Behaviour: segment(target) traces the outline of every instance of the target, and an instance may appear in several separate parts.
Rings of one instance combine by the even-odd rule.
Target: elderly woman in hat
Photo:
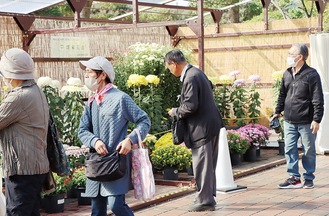
[[[34,63],[30,55],[23,50],[15,47],[4,52],[0,61],[0,70],[3,82],[8,88],[8,93],[5,98],[1,101],[0,108],[0,148],[3,154],[2,158],[3,174],[5,181],[6,205],[6,216],[19,216],[40,215],[39,211],[40,195],[41,190],[49,169],[49,164],[46,151],[47,146],[46,142],[47,134],[47,128],[49,117],[49,108],[44,94],[36,84],[33,73],[34,71]]]
[[[106,58],[98,56],[86,61],[80,61],[80,66],[85,72],[85,84],[91,91],[95,91],[94,95],[90,97],[80,121],[79,132],[79,136],[83,144],[96,150],[98,154],[104,155],[113,150],[119,150],[119,153],[128,156],[126,174],[118,180],[103,182],[94,181],[87,179],[86,188],[86,196],[92,197],[92,216],[107,216],[107,205],[116,216],[129,216],[134,214],[125,202],[125,195],[128,191],[131,179],[131,160],[130,153],[132,144],[138,143],[138,138],[135,130],[127,135],[128,122],[134,122],[140,133],[143,140],[150,128],[150,121],[146,113],[137,106],[130,96],[116,88],[113,87],[115,75],[112,65]]]

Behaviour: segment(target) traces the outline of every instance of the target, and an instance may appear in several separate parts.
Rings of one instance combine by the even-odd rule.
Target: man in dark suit
[[[166,66],[174,76],[179,77],[182,83],[182,89],[180,99],[180,106],[172,109],[167,113],[171,116],[177,117],[186,121],[187,127],[184,139],[186,146],[192,149],[192,156],[194,175],[198,191],[196,195],[195,204],[190,207],[189,211],[214,211],[216,203],[214,197],[216,194],[216,178],[215,173],[218,155],[218,141],[220,128],[224,127],[222,119],[213,97],[212,85],[205,74],[199,69],[188,64],[183,54],[180,50],[174,50],[167,53],[165,57],[165,62]]]

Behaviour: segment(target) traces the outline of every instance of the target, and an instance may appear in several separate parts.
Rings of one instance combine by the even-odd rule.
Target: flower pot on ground
[[[240,165],[241,161],[241,155],[243,155],[247,150],[250,146],[250,144],[246,134],[242,132],[235,130],[228,130],[227,133],[227,137],[229,150],[231,158],[231,162],[232,166],[239,165]]]
[[[171,145],[164,146],[158,149],[156,149],[152,152],[151,157],[151,161],[153,165],[156,169],[164,170],[164,168],[168,167],[175,168],[174,170],[180,171],[185,169],[190,166],[191,166],[192,160],[192,155],[191,150],[187,149],[185,145],[175,145],[171,144]]]
[[[44,210],[48,213],[54,213],[63,212],[64,210],[64,197],[65,197],[68,190],[72,188],[72,181],[71,177],[67,176],[59,176],[55,173],[53,173],[54,179],[56,183],[56,188],[54,192],[49,194],[43,195],[42,205],[43,205]]]
[[[261,147],[259,146],[257,147],[256,148],[256,157],[260,157],[261,151]]]
[[[242,159],[242,155],[238,153],[230,153],[231,165],[233,166],[237,166],[241,164]]]
[[[282,117],[279,119],[280,123],[280,127],[279,138],[278,142],[279,146],[279,155],[285,155],[285,148],[284,133],[284,119]]]
[[[248,162],[255,162],[257,160],[256,147],[253,146],[251,147],[245,152],[244,156],[244,160]]]
[[[87,179],[85,175],[85,167],[81,167],[73,171],[72,180],[73,187],[75,187],[77,192],[78,204],[79,205],[90,205],[91,203],[91,198],[89,197],[85,197],[86,179]]]
[[[86,188],[84,187],[78,188],[80,187],[76,188],[77,191],[78,205],[91,205],[91,198],[89,197],[85,197],[85,192]]]
[[[77,192],[75,187],[72,187],[72,188],[68,190],[66,194],[66,198],[77,198]]]
[[[279,145],[278,149],[279,151],[278,155],[285,155],[285,143],[283,139],[279,139],[278,142],[278,147]]]
[[[45,196],[44,197],[42,200],[42,205],[46,213],[52,214],[53,213],[57,213],[64,212],[64,206],[65,200],[64,198],[66,194],[64,193],[60,194],[53,194]]]
[[[187,168],[187,174],[191,176],[195,175],[194,174],[193,170],[193,166],[191,164],[191,166]]]
[[[178,169],[175,167],[165,167],[163,170],[163,176],[165,180],[178,180]]]

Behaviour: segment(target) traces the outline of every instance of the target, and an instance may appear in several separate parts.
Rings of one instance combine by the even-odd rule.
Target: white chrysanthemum
[[[82,86],[82,82],[80,78],[78,78],[70,77],[67,81],[67,85],[72,86]]]
[[[65,85],[67,86],[63,86],[61,89],[61,91],[75,92],[80,91],[81,91],[81,88],[83,87],[77,86]]]
[[[41,88],[45,87],[46,86],[50,86],[52,82],[52,79],[49,77],[40,77],[37,82],[37,85]]]
[[[52,80],[50,86],[56,89],[60,89],[61,87],[61,83],[57,80]]]

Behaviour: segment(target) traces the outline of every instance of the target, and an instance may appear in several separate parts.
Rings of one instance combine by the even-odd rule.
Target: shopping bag
[[[132,180],[134,187],[134,195],[136,199],[147,201],[153,199],[155,195],[155,185],[153,173],[152,169],[152,165],[149,158],[148,149],[143,147],[143,146],[139,130],[135,129],[136,132],[138,136],[138,145],[133,148],[132,153]]]

